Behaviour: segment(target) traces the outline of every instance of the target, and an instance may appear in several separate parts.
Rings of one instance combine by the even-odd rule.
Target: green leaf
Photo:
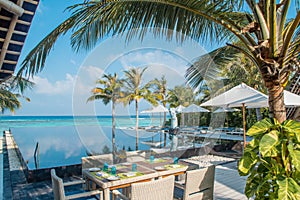
[[[294,179],[290,178],[286,178],[282,180],[277,180],[277,183],[279,187],[278,194],[278,199],[283,200],[296,200],[300,199],[300,187]]]
[[[277,144],[278,146],[279,140],[278,136],[279,132],[276,130],[274,130],[270,132],[269,133],[264,135],[261,140],[259,146],[259,150],[263,157],[276,157],[278,154],[278,150],[276,148]]]
[[[271,119],[267,118],[268,119],[263,119],[263,120],[256,123],[248,130],[247,135],[252,136],[257,136],[263,134],[267,132],[274,126],[274,122]]]
[[[295,150],[292,144],[289,144],[288,147],[289,152],[292,159],[292,163],[299,172],[300,170],[300,152],[299,150]]]
[[[254,167],[258,160],[258,157],[256,153],[254,152],[244,152],[244,154],[240,160],[239,163],[238,170],[240,175],[244,176],[249,174],[250,170]]]
[[[244,151],[246,152],[247,151],[254,151],[258,146],[259,148],[259,140],[255,139],[252,139],[247,145]]]
[[[300,123],[292,120],[286,120],[286,121],[282,123],[282,127],[286,132],[295,133],[295,136],[299,144],[300,142]]]

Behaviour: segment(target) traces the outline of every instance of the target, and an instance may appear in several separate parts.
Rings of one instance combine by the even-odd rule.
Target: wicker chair
[[[84,192],[76,194],[66,196],[65,193],[64,187],[66,186],[70,186],[78,184],[83,184],[84,182],[83,180],[75,181],[64,183],[63,183],[62,179],[57,176],[55,170],[56,169],[51,169],[51,173],[52,185],[54,195],[54,199],[57,200],[74,199],[78,198],[94,196],[99,194],[99,196],[100,200],[102,200],[102,191],[98,190],[96,190],[88,192]]]
[[[113,196],[113,200],[119,199],[128,200],[173,200],[174,186],[174,180],[175,180],[174,176],[168,176],[168,177],[148,182],[138,183],[133,184],[131,185],[130,198],[129,198],[122,194],[117,190],[112,190]]]
[[[192,200],[199,200],[203,199],[208,200],[213,200],[214,184],[215,170],[215,166],[213,165],[206,168],[199,169],[195,170],[187,171],[185,178],[185,182],[183,184],[181,183],[175,183],[175,199]]]

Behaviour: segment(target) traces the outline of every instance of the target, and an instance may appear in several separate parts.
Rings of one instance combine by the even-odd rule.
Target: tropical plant
[[[253,139],[244,150],[244,153],[239,163],[238,169],[240,174],[244,176],[248,175],[245,189],[245,193],[248,198],[255,196],[255,199],[300,199],[300,123],[290,120],[284,121],[283,123],[279,123],[276,119],[265,119],[258,122],[248,130],[247,135],[252,136]]]
[[[24,96],[23,93],[26,88],[31,88],[33,87],[33,83],[23,78],[21,78],[17,79],[13,76],[0,84],[0,112],[2,112],[2,113],[7,109],[11,111],[12,112],[16,111],[14,110],[21,107],[21,102],[20,104],[19,98],[23,98],[28,101],[30,101],[30,99],[29,98]]]
[[[1,88],[0,91],[0,110],[2,113],[7,109],[8,109],[12,112],[14,112],[15,109],[20,107],[21,105],[18,99],[18,96],[15,94],[7,90]]]
[[[88,98],[87,101],[102,100],[102,102],[106,105],[111,102],[112,106],[112,152],[115,160],[116,151],[115,140],[115,131],[116,127],[115,118],[115,107],[117,102],[123,97],[123,92],[122,94],[121,88],[123,84],[123,81],[119,79],[116,73],[112,74],[114,75],[108,74],[104,74],[101,79],[100,79],[95,82],[101,86],[97,87],[96,87],[92,89],[92,91],[93,95]]]
[[[139,113],[139,108],[138,106],[141,99],[144,99],[153,105],[157,105],[157,102],[149,89],[149,85],[148,84],[142,85],[142,77],[144,73],[147,68],[136,68],[132,67],[125,71],[124,72],[125,77],[124,82],[125,95],[122,99],[125,105],[129,104],[134,101],[135,103],[136,124],[135,131],[136,129],[136,150],[138,150],[138,143],[139,139],[138,135]]]
[[[188,106],[196,101],[196,96],[191,88],[185,85],[178,85],[168,91],[168,98],[167,100],[170,105],[171,108],[174,108],[179,106],[180,105],[187,107]]]
[[[161,78],[161,79],[156,78],[148,83],[149,87],[152,87],[154,91],[153,90],[153,94],[156,100],[162,103],[162,104],[166,109],[167,105],[167,96],[168,92],[167,85],[167,81],[164,75]],[[165,124],[166,120],[166,113],[164,113],[164,117],[163,124]]]
[[[148,83],[148,85],[154,89],[153,94],[156,100],[162,103],[162,105],[166,108],[167,108],[168,98],[168,94],[167,81],[164,75],[160,78],[162,79],[158,79],[156,78]],[[163,124],[165,127],[166,123],[166,112],[164,112]],[[164,147],[166,146],[167,140],[166,133],[164,133]]]

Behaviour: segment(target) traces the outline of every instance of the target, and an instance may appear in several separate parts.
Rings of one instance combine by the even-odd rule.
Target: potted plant
[[[243,155],[238,164],[238,170],[241,176],[248,176],[245,189],[245,193],[248,198],[253,197],[256,199],[279,199],[283,200],[292,199],[300,199],[300,123],[292,120],[287,120],[280,124],[276,119],[265,119],[254,124],[248,131],[247,135],[253,137],[252,141],[248,144],[244,150]]]

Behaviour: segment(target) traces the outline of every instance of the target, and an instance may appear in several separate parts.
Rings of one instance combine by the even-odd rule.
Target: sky
[[[101,101],[90,102],[86,102],[87,98],[91,95],[92,88],[96,86],[95,81],[100,78],[105,73],[117,73],[122,79],[123,71],[131,67],[148,67],[144,75],[143,84],[155,78],[161,78],[162,74],[166,76],[168,87],[172,88],[176,85],[180,85],[185,83],[184,74],[188,64],[201,55],[210,51],[218,46],[218,44],[201,44],[192,40],[179,44],[174,41],[167,41],[163,38],[156,38],[151,34],[147,34],[144,40],[133,39],[127,44],[124,38],[116,36],[103,39],[95,48],[90,51],[82,51],[75,53],[70,46],[70,33],[58,39],[53,49],[50,53],[46,61],[44,70],[35,76],[33,80],[35,84],[34,89],[25,91],[25,96],[30,98],[30,103],[21,98],[22,107],[15,111],[14,115],[111,115],[111,104],[105,106]],[[17,69],[31,49],[49,33],[71,14],[64,10],[69,6],[83,2],[83,0],[67,0],[61,1],[45,0],[41,0],[38,7],[24,45],[18,64]],[[134,113],[134,105],[126,106],[118,105],[116,114],[125,115]],[[140,104],[140,111],[152,107],[149,103],[142,101]],[[4,114],[10,114],[7,110]]]
[[[26,91],[25,96],[29,97],[32,101],[21,100],[22,105],[21,109],[16,110],[15,115],[111,115],[111,104],[105,106],[101,101],[90,102],[86,102],[87,98],[91,95],[91,89],[96,86],[95,81],[101,77],[105,73],[118,73],[121,78],[123,75],[123,71],[131,67],[148,67],[144,75],[143,84],[155,78],[161,78],[162,74],[166,76],[169,88],[185,83],[184,74],[188,64],[192,62],[195,58],[213,49],[215,45],[203,45],[191,40],[180,44],[160,38],[154,38],[152,34],[148,34],[142,42],[138,39],[134,39],[127,44],[124,38],[118,36],[105,38],[92,51],[82,51],[75,53],[70,46],[70,34],[67,34],[58,40],[47,58],[44,70],[35,76],[33,80],[35,84],[34,89]],[[45,0],[41,0],[37,10],[27,37],[19,61],[19,65],[34,46],[59,24],[70,15],[65,8],[76,3],[81,3],[83,0],[67,0],[61,1]],[[126,107],[122,105],[118,105],[116,114],[125,115],[129,113],[134,113],[134,105]],[[149,103],[142,101],[140,108],[141,111],[150,107]]]

